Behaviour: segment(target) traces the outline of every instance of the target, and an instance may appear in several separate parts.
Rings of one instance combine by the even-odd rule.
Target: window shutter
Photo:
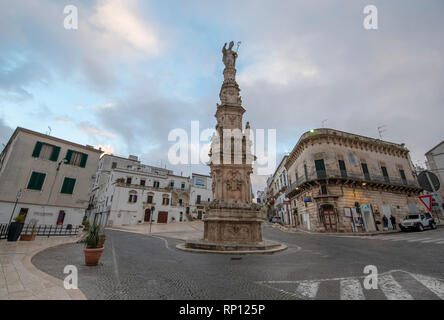
[[[72,155],[73,151],[69,149],[68,148],[65,158],[65,163],[70,163],[70,162]]]
[[[32,172],[27,188],[28,189],[34,189],[35,182],[36,178],[36,173],[34,172]]]
[[[41,190],[46,176],[47,175],[43,173],[39,173],[38,186],[38,190]]]
[[[37,157],[38,158],[40,154],[43,144],[42,142],[38,141],[37,141],[34,148],[32,155],[33,157]]]
[[[50,158],[51,161],[57,161],[58,159],[58,158],[60,151],[60,147],[56,146],[53,146],[53,150]]]
[[[81,162],[80,163],[80,167],[84,168],[86,165],[87,160],[88,156],[87,154],[82,154]]]

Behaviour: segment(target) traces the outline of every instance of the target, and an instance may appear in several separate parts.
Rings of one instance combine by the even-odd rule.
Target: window
[[[327,189],[326,185],[322,185],[321,188],[321,194],[323,195],[327,195]]]
[[[76,180],[77,179],[69,178],[65,177],[64,180],[60,193],[65,194],[72,194],[73,192]]]
[[[110,168],[115,169],[117,167],[117,163],[116,162],[112,162],[112,167]]]
[[[370,180],[370,177],[367,164],[365,163],[361,163],[362,170],[365,178],[366,180]]]
[[[210,202],[210,198],[208,198],[208,202]]]
[[[204,188],[205,184],[205,180],[201,178],[196,178],[195,181],[196,186],[203,186]]]
[[[129,198],[128,202],[132,203],[136,203],[137,201],[137,196],[136,194],[132,194],[132,192],[129,196]]]
[[[407,182],[406,176],[404,170],[401,169],[399,170],[402,181],[406,186]]]
[[[182,201],[183,203],[182,199],[179,199],[178,201],[180,206],[182,206]]]
[[[341,174],[341,177],[347,177],[347,173],[346,169],[345,162],[344,160],[338,160],[338,162]]]
[[[317,175],[317,178],[320,179],[326,178],[326,173],[324,161],[325,160],[321,159],[319,160],[315,160],[315,167]]]
[[[147,203],[151,204],[152,202],[153,204],[153,196],[152,195],[148,195],[147,199]]]
[[[132,180],[132,178],[131,177],[127,177],[126,182],[126,184],[131,184]]]
[[[308,173],[307,166],[308,165],[304,164],[304,169],[305,179],[308,180]]]
[[[145,186],[145,182],[147,181],[144,180],[140,180],[140,184],[141,186]]]
[[[185,189],[185,183],[182,183],[181,185],[181,189]]]
[[[165,205],[169,205],[169,198],[168,197],[164,197],[162,200],[162,204]]]
[[[154,181],[153,184],[154,189],[155,188],[159,188],[160,184],[159,181]]]
[[[171,181],[170,183],[170,187],[173,188],[174,186],[174,181]]]
[[[388,182],[390,182],[389,175],[388,176],[387,168],[385,166],[381,166],[381,170],[385,181]]]
[[[27,188],[27,189],[36,190],[42,190],[42,188],[46,175],[45,173],[33,172],[32,172]]]
[[[68,150],[65,157],[65,163],[68,164],[81,167],[84,168],[86,165],[88,155],[80,152],[78,152],[71,150],[68,149]]]
[[[201,195],[197,195],[197,203],[200,203],[201,201]]]
[[[34,147],[34,149],[32,155],[34,157],[47,160],[56,161],[58,160],[58,158],[60,151],[60,147],[48,144],[38,141],[37,141]]]

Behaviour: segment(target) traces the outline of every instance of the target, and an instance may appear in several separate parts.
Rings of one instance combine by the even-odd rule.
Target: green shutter
[[[34,148],[32,155],[32,157],[36,157],[38,158],[40,154],[43,144],[42,142],[38,141],[37,141]]]
[[[57,161],[58,159],[58,158],[60,151],[60,147],[56,146],[53,146],[53,150],[50,158],[51,161]]]
[[[45,180],[46,174],[37,172],[32,172],[27,188],[33,190],[41,190]]]
[[[71,159],[73,151],[69,149],[68,148],[65,158],[65,163],[69,163]]]
[[[64,194],[72,194],[73,192],[76,180],[76,179],[69,178],[65,178],[63,183],[62,188],[60,192]]]
[[[88,156],[87,154],[82,154],[81,162],[80,163],[80,167],[84,168],[86,165],[87,160]]]

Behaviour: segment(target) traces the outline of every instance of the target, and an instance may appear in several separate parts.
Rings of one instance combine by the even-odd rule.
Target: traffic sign
[[[432,209],[432,195],[424,195],[419,197],[420,201],[424,204],[428,211],[431,211]]]
[[[439,190],[440,188],[440,183],[438,177],[433,173],[429,171],[426,170],[421,172],[418,176],[418,182],[423,189],[430,192],[434,192]]]

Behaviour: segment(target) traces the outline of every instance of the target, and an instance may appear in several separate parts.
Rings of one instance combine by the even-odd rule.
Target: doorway
[[[168,212],[159,212],[158,214],[157,223],[167,223],[168,219]]]
[[[144,218],[144,222],[150,222],[151,216],[151,211],[150,209],[146,209],[145,212]]]
[[[331,205],[323,205],[321,208],[322,212],[323,222],[326,231],[336,231],[337,229],[337,221],[334,209],[335,208]]]

